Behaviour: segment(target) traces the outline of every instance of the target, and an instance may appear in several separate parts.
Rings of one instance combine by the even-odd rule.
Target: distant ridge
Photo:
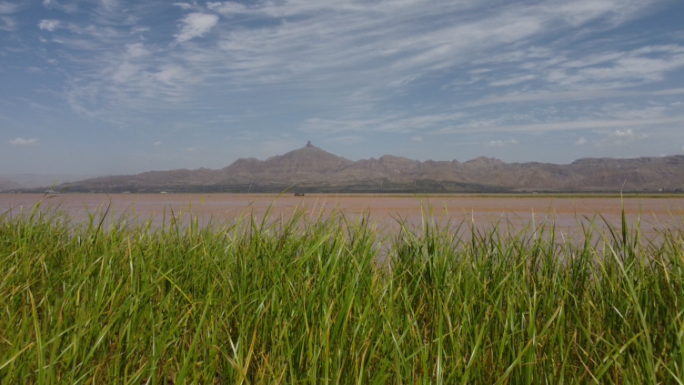
[[[8,190],[11,190],[20,188],[19,184],[13,181],[3,177],[0,177],[0,192]]]
[[[279,192],[289,189],[305,192],[526,192],[540,191],[569,192],[661,191],[680,192],[684,189],[684,156],[674,156],[627,159],[597,158],[580,159],[568,165],[532,162],[528,163],[506,163],[494,158],[480,157],[466,162],[429,160],[424,162],[391,155],[355,161],[334,155],[308,142],[305,147],[263,161],[253,158],[241,158],[225,168],[213,170],[203,168],[195,170],[152,171],[134,175],[115,176],[89,179],[57,186],[56,191],[91,192]]]

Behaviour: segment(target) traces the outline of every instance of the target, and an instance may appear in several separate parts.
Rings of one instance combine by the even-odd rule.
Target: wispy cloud
[[[45,19],[40,21],[38,25],[39,29],[44,30],[46,30],[51,32],[55,30],[61,26],[61,21],[52,19]]]
[[[36,138],[27,139],[19,137],[17,138],[9,141],[9,144],[13,146],[30,146],[35,145],[38,143],[38,139]]]
[[[19,12],[25,5],[20,3],[13,3],[4,1],[0,1],[0,30],[8,31],[12,31],[16,30],[17,26],[17,20],[13,15]]]
[[[173,5],[182,9],[187,10],[194,8],[192,7],[194,6],[188,3],[176,2],[177,3],[173,3]]]
[[[546,91],[542,92],[536,91],[528,93],[515,92],[504,96],[490,96],[468,103],[467,106],[480,106],[492,104],[511,103],[522,103],[541,102],[554,103],[566,101],[575,101],[601,99],[616,98],[633,98],[653,96],[660,96],[679,95],[684,94],[684,88],[674,88],[655,91],[614,90],[606,89],[591,89],[576,91]]]
[[[253,11],[251,11],[243,4],[231,1],[224,2],[208,2],[207,7],[212,10],[220,13],[228,17],[239,14],[248,14]]]
[[[502,147],[517,144],[518,142],[514,139],[509,139],[507,140],[494,140],[490,141],[487,145],[493,147]]]
[[[16,28],[17,23],[13,17],[5,16],[0,16],[0,30],[10,31],[14,31]]]
[[[489,82],[490,86],[507,86],[514,85],[532,80],[536,78],[536,76],[534,75],[521,75],[523,76],[519,76],[507,79],[497,81]]]
[[[356,119],[331,119],[313,118],[307,119],[299,129],[306,132],[333,133],[356,131],[409,133],[407,132],[423,131],[441,128],[445,126],[452,126],[454,122],[461,121],[466,115],[460,111],[453,113],[440,113],[412,116],[408,116],[405,114],[394,114]]]
[[[679,116],[675,117],[666,117],[653,119],[633,120],[614,119],[610,120],[578,120],[558,122],[539,123],[518,125],[500,125],[496,124],[483,126],[472,127],[468,125],[457,127],[443,129],[437,132],[444,134],[476,132],[480,133],[491,132],[509,132],[532,133],[545,133],[559,131],[586,130],[613,129],[623,129],[626,127],[640,127],[651,128],[664,125],[680,125],[684,124],[684,116]]]
[[[19,11],[21,7],[19,3],[13,3],[5,1],[0,1],[0,14],[11,14],[15,13]]]
[[[649,137],[645,134],[641,134],[635,133],[632,129],[629,129],[625,130],[616,130],[608,136],[618,138],[627,138],[631,139],[640,138],[644,138]]]
[[[591,57],[570,61],[549,70],[546,76],[547,81],[566,86],[580,86],[594,88],[600,87],[609,88],[631,86],[662,81],[667,73],[684,67],[684,47],[677,45],[663,45],[659,46],[649,46],[625,52],[605,53]]]
[[[203,36],[213,28],[218,23],[218,16],[212,14],[196,13],[191,13],[182,20],[183,25],[180,33],[176,36],[176,40],[181,43],[185,42],[194,38]]]
[[[575,145],[582,145],[588,142],[586,140],[583,136],[579,138],[575,143]]]
[[[621,146],[633,142],[645,139],[649,137],[647,134],[635,132],[631,129],[622,130],[618,129],[610,133],[603,139],[596,141],[595,143],[598,147],[609,146]]]
[[[64,12],[71,13],[77,12],[79,8],[77,2],[71,3],[67,2],[63,2],[56,0],[43,0],[42,4],[45,8],[52,9],[56,9]]]

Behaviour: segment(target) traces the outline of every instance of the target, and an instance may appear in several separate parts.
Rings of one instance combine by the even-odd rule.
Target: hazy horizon
[[[300,0],[260,1],[138,2],[119,0],[0,0],[0,129],[0,175],[21,174],[90,176],[139,173],[143,171],[226,167],[240,157],[264,159],[303,147],[308,140],[326,151],[353,160],[392,155],[421,160],[466,161],[483,155],[509,162],[544,162],[565,164],[584,157],[627,158],[684,154],[684,2],[673,0],[579,0],[570,3],[558,0],[514,1],[345,0],[309,2]]]

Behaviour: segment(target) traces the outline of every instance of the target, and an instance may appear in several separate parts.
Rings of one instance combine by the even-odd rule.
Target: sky
[[[506,161],[568,163],[583,157],[634,157],[684,154],[684,0],[272,0],[179,2],[151,0],[0,0],[0,174],[51,173],[102,175],[185,168],[222,168],[242,157],[266,158],[305,146],[307,140],[329,152],[354,160],[391,154],[421,160],[468,160],[482,155]]]

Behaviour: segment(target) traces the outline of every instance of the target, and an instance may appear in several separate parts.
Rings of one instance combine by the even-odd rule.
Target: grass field
[[[503,224],[460,237],[456,228],[442,228],[430,223],[428,210],[422,227],[400,226],[398,231],[384,235],[364,219],[349,221],[341,214],[312,219],[296,214],[289,219],[257,222],[248,216],[237,222],[200,227],[197,221],[169,221],[156,229],[148,222],[122,220],[112,223],[96,212],[86,224],[71,223],[66,215],[36,207],[28,213],[0,217],[0,383],[237,383],[502,383],[683,383],[684,374],[684,230],[663,230],[655,242],[641,236],[638,223],[623,222],[606,230],[588,225],[581,240],[559,240],[553,227],[532,225],[512,231]]]

